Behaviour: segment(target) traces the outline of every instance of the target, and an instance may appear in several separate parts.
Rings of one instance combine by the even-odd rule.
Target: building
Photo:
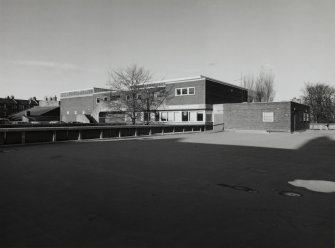
[[[99,112],[104,110],[107,111],[113,111],[110,109],[103,109],[102,107],[103,103],[111,100],[112,96],[112,91],[108,89],[99,88],[93,87],[95,88],[66,92],[60,93],[60,117],[61,121],[68,122],[81,122],[86,123],[95,122],[99,122]]]
[[[36,106],[30,109],[13,114],[8,117],[9,120],[15,122],[19,121],[20,122],[43,123],[47,123],[51,122],[56,121],[58,122],[60,118],[60,107],[58,106],[46,106],[42,107],[40,106]]]
[[[248,103],[248,93],[247,89],[204,76],[183,78],[149,83],[148,86],[163,87],[168,94],[160,106],[148,116],[143,113],[137,123],[144,123],[146,118],[150,118],[150,123],[172,124],[176,125],[184,123],[214,125],[214,130],[233,129],[273,131],[280,131],[291,132],[299,130],[304,130],[309,128],[309,115],[310,111],[308,106],[294,102],[274,102]],[[111,103],[119,101],[121,96],[116,95],[119,93],[107,89],[95,88],[74,91],[61,93],[61,120],[65,122],[83,122],[90,123],[94,122],[119,124],[132,122],[124,112],[114,109]]]
[[[34,97],[29,99],[30,100],[15,99],[13,96],[9,97],[9,96],[5,98],[0,98],[0,118],[6,118],[10,115],[14,113],[16,113],[39,105],[39,101]]]
[[[48,123],[51,121],[59,121],[60,119],[60,103],[61,102],[57,101],[57,97],[45,97],[45,99],[43,100],[39,100],[38,103],[39,106],[34,106],[31,108],[26,109],[22,111],[9,115],[8,118],[10,121],[17,122],[29,122]]]
[[[152,85],[159,85],[166,88],[167,95],[164,101],[150,117],[152,122],[161,123],[206,123],[212,122],[212,118],[213,104],[224,103],[238,103],[247,101],[247,90],[241,87],[203,76],[196,76],[198,77],[183,78],[153,82]],[[61,120],[65,122],[113,122],[116,120],[126,122],[130,121],[124,114],[112,108],[108,103],[115,100],[115,93],[108,89],[94,88],[60,93],[61,109]],[[140,121],[144,121],[144,115],[143,115]]]
[[[272,131],[291,132],[309,129],[310,110],[308,106],[290,101],[288,102],[274,102],[246,103],[224,104],[220,104],[214,105],[214,130],[230,129],[241,130],[253,130]]]

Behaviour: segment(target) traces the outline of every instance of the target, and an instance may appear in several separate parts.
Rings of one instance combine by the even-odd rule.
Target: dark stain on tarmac
[[[288,191],[280,191],[278,194],[282,196],[291,197],[300,197],[304,195],[301,194],[296,192]]]
[[[218,184],[218,186],[231,188],[235,190],[250,192],[255,192],[257,191],[253,189],[245,186],[233,185],[222,184]]]

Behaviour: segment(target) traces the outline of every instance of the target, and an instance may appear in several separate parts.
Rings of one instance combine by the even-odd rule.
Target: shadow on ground
[[[319,193],[292,186],[287,183],[297,178],[335,181],[334,157],[335,142],[325,137],[321,137],[312,140],[296,150],[177,142],[179,139],[149,140],[131,140],[115,142],[80,143],[70,143],[9,148],[11,152],[0,152],[0,247],[7,247],[235,247],[278,247],[282,248],[311,247],[326,248],[334,246],[334,194]],[[283,191],[293,192],[303,195],[300,197],[289,197],[279,193]],[[243,190],[244,187],[253,190]]]

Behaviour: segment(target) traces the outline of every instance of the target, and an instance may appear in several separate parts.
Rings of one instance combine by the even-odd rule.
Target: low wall
[[[213,124],[203,124],[201,125],[150,125],[142,126],[144,125],[128,126],[87,126],[65,127],[35,127],[13,128],[0,128],[0,145],[35,143],[46,142],[53,142],[71,140],[114,138],[148,135],[172,133],[195,132],[199,132],[213,129]]]
[[[329,123],[327,127],[327,123],[310,123],[310,127],[308,127],[312,130],[335,130],[335,123]]]

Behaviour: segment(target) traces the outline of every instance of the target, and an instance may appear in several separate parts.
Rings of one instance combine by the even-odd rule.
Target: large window
[[[176,96],[191,95],[195,95],[195,88],[193,87],[186,87],[184,88],[176,88],[175,90],[175,94]]]
[[[199,112],[197,114],[197,121],[203,121],[203,113]]]
[[[170,122],[173,121],[171,122],[175,121],[174,114],[174,112],[168,112],[168,121]]]
[[[164,122],[168,121],[168,117],[167,112],[162,112],[161,115],[161,121]]]
[[[274,122],[274,112],[263,112],[263,122]]]
[[[189,121],[189,112],[185,111],[183,111],[182,114],[182,121],[185,122]]]

